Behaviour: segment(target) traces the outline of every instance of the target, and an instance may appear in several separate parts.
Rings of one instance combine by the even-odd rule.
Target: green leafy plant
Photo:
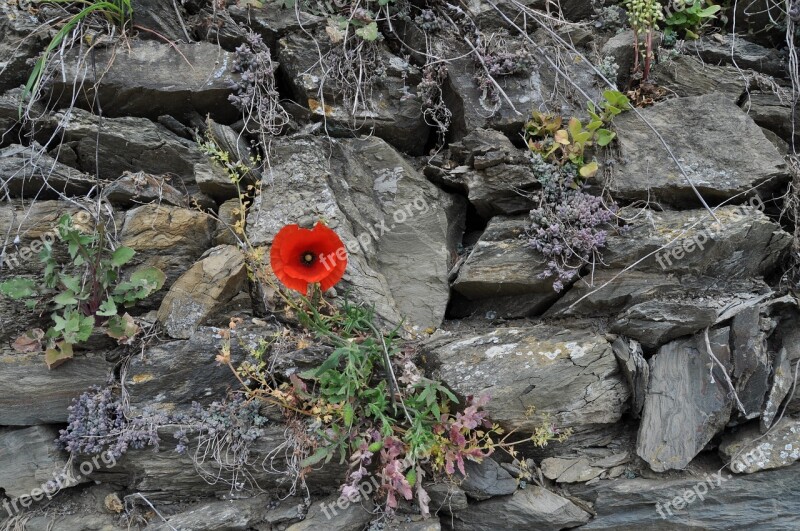
[[[570,118],[566,127],[563,127],[563,119],[559,116],[535,111],[525,127],[525,138],[531,151],[540,155],[545,161],[562,165],[568,162],[576,166],[580,176],[586,178],[593,177],[599,168],[596,161],[586,162],[587,149],[593,146],[605,147],[613,141],[617,134],[607,128],[615,116],[630,108],[630,103],[627,97],[619,91],[608,90],[604,92],[604,99],[597,106],[590,102],[588,106],[589,121],[585,124],[575,117]]]
[[[300,466],[304,469],[324,464],[336,458],[349,466],[342,496],[354,494],[367,475],[374,473],[380,480],[380,492],[390,513],[398,507],[400,499],[416,500],[423,514],[427,514],[429,497],[422,485],[423,478],[430,473],[452,475],[458,471],[465,475],[464,462],[467,458],[478,462],[499,448],[515,456],[514,446],[523,443],[544,445],[553,440],[564,441],[570,432],[557,430],[545,415],[540,428],[529,437],[516,442],[509,440],[511,434],[489,420],[484,408],[490,397],[468,397],[462,402],[442,383],[425,377],[413,360],[415,350],[404,346],[397,329],[384,333],[374,324],[374,312],[370,309],[347,301],[339,308],[302,297],[294,315],[318,344],[327,345],[331,350],[326,360],[318,367],[290,376],[289,381],[277,383],[274,375],[264,371],[263,350],[253,354],[259,362],[233,367],[230,357],[230,345],[224,346],[217,360],[230,366],[242,382],[248,381],[247,391],[251,397],[282,407],[287,414],[303,420],[294,439],[307,441],[301,450]],[[299,337],[298,346],[307,345],[310,339]],[[310,424],[313,436],[308,438]]]
[[[653,36],[659,22],[664,19],[663,7],[658,0],[624,0],[622,4],[627,11],[630,24],[634,32],[634,45],[635,53],[634,72],[638,72],[640,56],[643,57],[642,83],[647,84],[653,57]],[[644,49],[642,52],[642,40],[644,40]]]
[[[28,98],[33,99],[38,92],[45,75],[47,65],[51,54],[62,45],[66,38],[84,22],[94,15],[99,15],[108,23],[120,29],[124,28],[131,20],[133,12],[131,0],[43,0],[35,3],[40,4],[52,4],[64,6],[68,8],[74,7],[77,11],[66,18],[62,27],[58,30],[37,60],[24,88],[20,104],[20,117],[22,113],[22,103]]]
[[[667,42],[673,41],[677,38],[698,39],[701,28],[715,18],[717,14],[721,9],[721,5],[710,5],[704,0],[676,0],[674,10],[669,13],[665,20],[665,26],[664,37]]]
[[[51,316],[53,324],[44,334],[46,362],[51,369],[72,357],[73,346],[88,340],[96,326],[106,318],[107,333],[122,342],[130,341],[138,329],[129,314],[119,315],[121,308],[129,307],[163,287],[166,275],[156,267],[142,267],[133,272],[128,280],[120,281],[119,270],[133,258],[135,251],[127,247],[107,248],[102,226],[97,232],[87,232],[75,225],[71,216],[67,214],[58,219],[57,231],[60,244],[65,246],[69,260],[65,263],[58,263],[52,243],[45,242],[38,259],[44,264],[43,281],[41,286],[30,279],[18,277],[0,283],[0,293],[12,299],[26,299],[26,305],[33,309],[42,299],[54,310]]]
[[[245,227],[247,209],[252,201],[252,197],[259,193],[258,182],[255,170],[259,167],[260,157],[250,157],[246,162],[231,156],[229,152],[221,148],[214,137],[210,120],[203,137],[197,133],[196,138],[200,148],[209,159],[224,170],[231,182],[236,187],[239,204],[232,213],[235,218],[233,226],[229,227],[236,238],[246,241],[247,237]],[[248,242],[248,248],[253,248]]]

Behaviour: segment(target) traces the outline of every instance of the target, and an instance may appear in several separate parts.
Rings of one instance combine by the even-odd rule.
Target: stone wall
[[[787,157],[794,133],[783,52],[738,36],[739,46],[709,36],[662,54],[652,77],[665,90],[663,100],[614,120],[618,141],[599,156],[602,168],[589,190],[618,201],[623,228],[610,229],[601,260],[582,269],[558,292],[544,257],[526,244],[529,217],[541,185],[520,133],[532,109],[585,117],[584,97],[597,98],[605,87],[580,56],[535,24],[518,33],[522,7],[544,14],[551,2],[464,2],[460,13],[480,30],[502,35],[502,49],[529,56],[525,70],[498,78],[496,100],[476,81],[482,69],[457,33],[431,30],[419,16],[399,19],[370,50],[370,91],[355,94],[330,72],[353,59],[330,54],[338,37],[326,17],[260,2],[178,2],[133,1],[136,27],[85,49],[76,45],[52,58],[55,73],[22,121],[19,103],[28,68],[50,39],[40,23],[61,13],[0,0],[0,281],[15,275],[40,279],[39,243],[63,214],[90,213],[105,220],[109,239],[137,250],[132,267],[151,264],[166,273],[165,289],[129,310],[146,331],[146,340],[131,345],[95,338],[64,365],[48,371],[42,351],[21,351],[13,344],[24,331],[47,327],[48,313],[0,296],[0,517],[5,529],[323,529],[484,530],[509,529],[724,529],[745,524],[760,530],[799,528],[800,399],[794,393],[800,359],[793,222],[782,210],[798,197]],[[391,523],[376,517],[372,500],[334,510],[345,469],[334,462],[307,475],[307,492],[289,480],[283,419],[274,409],[252,453],[255,465],[243,480],[173,449],[174,426],[161,428],[162,448],[130,449],[114,463],[74,460],[53,445],[73,400],[93,385],[123,390],[129,415],[183,412],[219,399],[241,383],[215,360],[231,318],[241,319],[231,356],[234,364],[250,359],[247,347],[287,326],[274,318],[275,294],[259,287],[245,257],[243,242],[266,253],[280,226],[324,219],[348,245],[349,266],[332,296],[371,305],[384,326],[403,324],[404,333],[417,344],[427,371],[461,397],[490,393],[489,415],[505,429],[529,435],[545,419],[573,433],[566,442],[521,448],[525,464],[500,457],[470,464],[461,484],[431,484],[433,519],[422,520],[414,506],[403,506]],[[244,117],[231,98],[243,81],[235,50],[247,41],[248,29],[260,35],[275,62],[268,76],[283,114],[281,133],[271,136],[256,115]],[[555,30],[598,64],[604,55],[632,65],[630,36],[603,26],[602,2],[561,0],[564,20]],[[205,129],[237,160],[258,157],[263,164],[244,181],[260,189],[242,213],[235,185],[199,143]],[[425,87],[425,54],[451,57],[439,97],[450,113],[447,133],[437,130]],[[316,365],[329,353],[322,344],[282,354],[273,369],[284,376]],[[69,473],[75,476],[51,501],[30,503],[30,492]],[[559,56],[558,72],[546,58]],[[699,197],[715,208],[712,218]]]

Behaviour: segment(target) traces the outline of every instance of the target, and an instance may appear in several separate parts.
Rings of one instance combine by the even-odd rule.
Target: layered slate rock
[[[528,159],[529,152],[516,148],[506,136],[498,131],[487,129],[476,129],[459,142],[449,145],[449,160],[440,160],[438,165],[431,165],[425,168],[426,175],[433,181],[446,188],[452,188],[465,193],[479,215],[487,219],[497,214],[510,215],[529,211],[535,205],[529,196],[530,192],[540,186]]]
[[[215,224],[211,216],[200,211],[164,205],[151,204],[141,206],[126,212],[122,229],[119,235],[121,244],[133,248],[137,253],[127,267],[131,271],[141,265],[157,267],[163,271],[167,278],[164,288],[138,304],[141,308],[157,308],[173,282],[191,267],[200,256],[210,247]]]
[[[782,157],[755,122],[729,99],[719,93],[702,96],[672,99],[634,113],[625,113],[614,119],[623,163],[615,165],[614,179],[610,184],[614,198],[626,200],[656,200],[663,203],[682,206],[699,203],[689,183],[651,129],[639,116],[645,119],[665,138],[691,180],[706,200],[717,203],[738,195],[752,194],[755,187],[763,187],[764,191],[774,190],[788,178],[787,169]]]
[[[21,124],[21,119],[19,113],[19,104],[22,93],[22,87],[16,89],[12,89],[5,92],[0,92],[0,131],[7,136],[3,137],[7,140],[12,139],[17,132],[17,126]],[[42,113],[41,107],[37,105],[33,114],[38,115]]]
[[[225,396],[227,390],[241,386],[228,366],[215,363],[215,359],[225,341],[217,328],[199,327],[189,340],[167,341],[146,349],[143,354],[132,359],[124,375],[124,384],[129,394],[129,400],[132,411],[137,415],[147,407],[165,412],[189,409],[193,401],[206,404]],[[243,327],[231,332],[230,350],[232,363],[236,366],[247,360],[253,361],[246,347],[257,348],[258,340],[268,330]]]
[[[79,196],[87,194],[91,189],[101,183],[91,176],[57,161],[47,154],[42,146],[35,143],[31,146],[12,145],[0,150],[0,189],[3,193],[15,198],[29,198],[56,199],[61,193],[70,196]]]
[[[170,41],[185,42],[187,38],[182,26],[186,11],[181,4],[174,4],[157,0],[130,0],[134,25],[152,30]],[[155,35],[148,32],[143,32],[139,36],[143,38],[150,38],[155,39]]]
[[[727,65],[735,65],[742,69],[749,69],[772,76],[781,77],[786,75],[787,68],[786,61],[776,49],[768,48],[747,40],[738,34],[729,33],[729,34],[716,34],[693,40],[687,40],[683,42],[681,48],[684,53],[697,56],[705,62],[714,65],[722,64]],[[759,10],[756,6],[747,9],[752,11]]]
[[[0,425],[24,426],[48,423],[66,423],[68,415],[67,409],[73,400],[93,385],[105,385],[113,368],[113,364],[106,362],[104,353],[77,353],[73,359],[51,371],[47,367],[44,360],[44,353],[21,353],[13,351],[4,344],[0,347]]]
[[[238,113],[227,98],[232,93],[237,74],[233,73],[233,55],[211,43],[176,44],[133,39],[124,46],[95,47],[92,56],[95,68],[88,67],[85,52],[76,48],[65,55],[56,67],[64,70],[64,76],[56,76],[52,88],[53,96],[65,104],[69,103],[75,93],[80,94],[75,103],[80,106],[86,102],[100,101],[104,115],[109,117],[136,116],[154,119],[163,114],[181,117],[196,113],[203,115],[209,114],[221,120],[235,120]]]
[[[576,21],[589,17],[593,12],[592,4],[577,0],[561,0],[557,6],[548,5],[546,0],[522,0],[519,4],[525,7],[542,11],[558,9],[567,20]],[[501,28],[511,28],[508,24],[491,5],[477,0],[472,0],[465,3],[466,9],[475,20],[481,28],[495,30]],[[514,3],[502,0],[495,3],[499,9],[518,24],[521,16],[517,14],[520,10]]]
[[[641,346],[637,341],[620,336],[612,343],[612,349],[619,362],[621,369],[627,380],[632,393],[631,402],[631,412],[634,418],[639,418],[643,407],[650,378],[649,366],[644,358]]]
[[[374,504],[371,499],[359,499],[353,503],[344,503],[350,501],[337,494],[333,494],[311,505],[303,521],[294,524],[288,527],[286,531],[314,531],[320,529],[363,529],[367,527],[373,516]],[[336,505],[340,500],[344,500],[341,504],[344,508]]]
[[[792,130],[792,107],[790,101],[790,95],[784,94],[782,98],[771,92],[752,91],[742,106],[758,125],[773,132],[791,145],[793,132],[795,143],[800,142],[800,132]]]
[[[718,66],[704,63],[696,57],[691,55],[680,55],[654,66],[651,74],[652,80],[660,86],[680,97],[699,96],[714,93],[722,93],[730,102],[737,103],[749,85],[749,79],[739,71],[730,66]],[[629,43],[633,41],[628,40],[628,49],[632,48]]]
[[[760,417],[760,429],[763,434],[771,427],[780,407],[784,400],[792,389],[793,385],[792,363],[788,356],[787,348],[782,348],[774,357],[772,372],[772,379],[769,392]]]
[[[30,73],[29,59],[35,57],[46,45],[48,38],[47,31],[31,13],[19,7],[16,2],[0,1],[0,33],[3,37],[0,42],[0,93],[25,84]]]
[[[755,207],[741,205],[721,207],[715,211],[718,223],[704,210],[646,212],[628,225],[624,234],[611,234],[602,257],[602,266],[576,283],[546,311],[545,316],[612,316],[611,330],[635,339],[648,347],[656,347],[672,339],[686,335],[729,318],[745,308],[754,306],[769,296],[770,290],[760,278],[773,270],[790,243],[790,236]],[[633,217],[633,212],[625,210],[622,215]]]
[[[47,122],[50,130],[63,127],[63,144],[58,151],[60,159],[71,157],[76,167],[88,173],[99,172],[100,177],[107,180],[115,180],[126,172],[143,172],[154,175],[169,174],[173,180],[172,185],[180,188],[195,183],[195,165],[199,163],[208,164],[208,160],[195,143],[178,136],[162,125],[145,118],[126,116],[112,119],[104,118],[101,122],[99,117],[80,109],[73,109],[68,113],[55,113]]]
[[[443,318],[449,294],[447,276],[451,261],[449,220],[460,213],[446,210],[457,205],[413,168],[386,142],[378,138],[330,141],[311,137],[297,137],[282,141],[277,140],[272,144],[271,172],[265,175],[264,192],[256,199],[247,219],[248,239],[256,246],[270,244],[275,234],[286,224],[299,223],[307,227],[322,219],[340,236],[348,251],[348,266],[341,285],[344,290],[353,289],[355,296],[375,307],[377,314],[396,324],[404,316],[408,324],[421,327],[438,326]]]
[[[169,517],[166,522],[160,523],[154,522],[148,525],[155,531],[171,531],[175,529],[190,529],[194,531],[215,531],[222,529],[233,531],[252,529],[254,525],[265,524],[272,526],[284,525],[300,519],[302,515],[303,499],[291,497],[276,503],[271,500],[269,495],[261,495],[250,498],[231,500],[205,502],[192,505],[187,510]]]
[[[765,492],[794,493],[800,488],[800,465],[747,476],[733,476],[726,470],[721,470],[719,461],[698,460],[690,470],[671,479],[622,478],[611,481],[601,481],[592,485],[580,485],[568,486],[572,495],[592,503],[597,515],[581,529],[612,531],[634,531],[644,529],[659,531],[671,531],[677,529],[705,529],[717,531],[729,530],[733,521],[738,526],[790,531],[800,526],[800,504],[796,496],[765,496]],[[674,504],[674,499],[679,501],[680,510]]]
[[[230,245],[224,245],[210,249],[187,271],[171,286],[158,311],[158,319],[163,324],[166,331],[171,337],[184,339],[190,337],[196,328],[216,309],[228,302],[244,287],[247,279],[247,273],[244,256],[238,248]]]
[[[502,51],[513,50],[518,54],[513,60],[527,62],[516,74],[495,77],[505,96],[492,86],[480,87],[476,81],[476,73],[483,68],[474,58],[472,50],[459,36],[449,36],[439,40],[433,40],[434,54],[452,57],[448,64],[448,76],[444,101],[453,114],[452,124],[447,134],[457,141],[475,129],[484,128],[496,129],[514,138],[518,136],[533,109],[552,105],[556,84],[562,90],[571,90],[557,76],[538,50],[534,49],[525,39],[510,36],[506,37]],[[572,81],[579,85],[584,92],[596,99],[599,93],[595,85],[592,71],[581,64],[581,60],[576,56],[562,50],[565,55],[562,65]],[[566,98],[556,103],[566,116],[585,109],[582,104],[573,107]],[[491,5],[481,3],[483,8],[492,10]]]
[[[591,461],[585,457],[576,457],[574,458],[547,458],[543,460],[541,464],[542,472],[546,477],[560,483],[566,483],[585,482],[597,477],[604,472],[604,468],[592,466]]]
[[[294,480],[282,448],[286,443],[286,428],[279,413],[274,412],[274,418],[278,420],[267,425],[262,436],[252,443],[249,449],[249,464],[235,476],[229,465],[222,466],[210,456],[197,466],[193,456],[196,450],[193,442],[182,455],[175,450],[174,429],[159,429],[159,436],[162,442],[161,451],[155,452],[151,448],[139,450],[130,449],[117,460],[114,466],[101,468],[90,476],[93,480],[120,485],[139,492],[152,501],[185,499],[187,492],[194,496],[230,496],[234,480],[240,482],[242,489],[249,491],[290,489]],[[322,470],[313,471],[305,477],[309,490],[313,494],[333,492],[341,483],[341,478],[346,472],[346,468],[333,461]]]
[[[6,495],[13,499],[22,496],[30,496],[34,489],[41,491],[43,485],[54,480],[55,475],[65,471],[75,477],[72,467],[67,465],[68,455],[56,449],[53,442],[58,436],[58,427],[41,425],[22,429],[0,428],[0,468],[3,472],[0,482],[0,489],[4,490]],[[30,499],[24,502],[30,505]],[[50,494],[57,489],[52,488]]]
[[[190,198],[171,185],[169,176],[149,174],[143,171],[135,172],[124,171],[120,177],[104,188],[102,196],[115,206],[126,207],[150,203],[156,203],[174,206],[188,207]]]
[[[491,400],[486,407],[490,417],[508,429],[518,429],[522,432],[532,431],[542,422],[542,415],[549,415],[558,426],[583,428],[617,422],[626,408],[630,391],[607,340],[588,331],[571,330],[542,324],[502,328],[489,332],[476,329],[436,334],[427,346],[427,359],[435,368],[434,375],[461,396],[490,394]],[[536,413],[530,416],[530,409],[535,407]],[[559,382],[558,387],[550,384],[555,381]]]
[[[477,500],[484,500],[492,497],[512,494],[518,489],[518,482],[504,469],[494,459],[487,458],[478,463],[467,459],[464,464],[466,475],[460,484],[460,488],[471,498]]]
[[[736,391],[744,409],[743,416],[749,420],[760,415],[768,388],[768,380],[772,363],[767,351],[766,334],[761,328],[760,321],[760,306],[755,306],[738,313],[731,321],[731,340],[733,368],[732,377],[736,379]]]
[[[788,466],[800,459],[800,420],[787,416],[776,422],[772,429],[764,435],[761,434],[757,423],[751,423],[735,432],[725,436],[719,448],[720,455],[728,465],[729,469],[734,472],[748,474],[759,471]]]
[[[703,334],[689,339],[674,341],[663,346],[650,361],[650,382],[645,400],[637,441],[637,454],[648,463],[653,470],[659,472],[674,469],[683,469],[728,422],[733,406],[723,372],[709,354]],[[730,371],[729,328],[722,328],[710,334],[709,339],[714,356]]]
[[[278,40],[287,35],[294,32],[310,31],[315,29],[325,21],[325,17],[313,15],[304,11],[298,11],[292,8],[284,9],[277,6],[266,4],[260,5],[248,4],[244,6],[236,5],[227,6],[227,10],[233,22],[249,27],[252,31],[260,35],[267,46],[274,50]]]
[[[664,274],[669,272],[677,276],[692,275],[706,275],[721,278],[745,278],[762,276],[773,269],[784,251],[790,244],[791,236],[759,210],[760,201],[755,198],[746,205],[718,207],[715,211],[716,220],[704,209],[656,211],[645,211],[632,223],[628,224],[623,234],[611,233],[603,254],[603,261],[609,269],[621,269],[636,263],[634,270]],[[639,211],[632,209],[624,209],[622,216],[635,215]]]
[[[377,43],[375,52],[364,52],[375,55],[375,64],[367,64],[372,68],[365,75],[382,74],[369,91],[357,90],[353,87],[348,88],[360,101],[343,101],[342,96],[345,90],[341,83],[319,68],[320,58],[331,51],[330,37],[320,35],[319,39],[314,40],[304,35],[292,34],[278,41],[278,60],[290,83],[294,98],[314,116],[318,115],[323,120],[326,132],[333,136],[353,136],[357,134],[374,134],[400,150],[412,154],[422,154],[430,131],[422,115],[420,96],[408,90],[408,86],[416,86],[421,79],[419,69],[391,53],[384,43]],[[351,59],[341,58],[348,66]],[[331,55],[329,61],[336,61],[336,55]],[[332,53],[338,54],[339,50],[335,48]]]
[[[519,490],[509,497],[497,497],[471,505],[465,510],[454,513],[457,524],[455,528],[466,531],[493,531],[499,529],[521,529],[532,528],[544,530],[557,530],[579,526],[591,519],[589,514],[569,500],[539,486],[530,486],[523,490]]]
[[[461,296],[455,315],[462,316],[477,313],[493,312],[501,317],[520,317],[541,313],[560,296],[553,288],[553,280],[541,276],[546,268],[546,261],[543,256],[529,248],[524,237],[528,222],[527,217],[512,217],[497,216],[491,219],[486,229],[459,269],[458,274],[453,283],[453,290]]]

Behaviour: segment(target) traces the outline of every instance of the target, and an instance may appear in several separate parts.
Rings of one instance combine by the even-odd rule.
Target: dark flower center
[[[309,267],[313,265],[316,259],[315,254],[310,251],[306,251],[300,254],[300,258],[302,264]]]

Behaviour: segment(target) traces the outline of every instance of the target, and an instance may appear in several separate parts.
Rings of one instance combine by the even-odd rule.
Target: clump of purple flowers
[[[94,386],[78,397],[68,409],[68,427],[59,432],[58,445],[72,454],[85,454],[94,455],[108,451],[116,460],[130,448],[139,449],[152,445],[157,451],[159,444],[158,427],[168,423],[167,416],[146,408],[141,416],[130,419],[126,418],[123,406],[118,396],[114,395],[112,389]]]
[[[616,204],[605,205],[602,199],[585,192],[574,166],[568,163],[562,167],[549,164],[537,154],[531,154],[534,170],[542,187],[539,206],[530,211],[530,225],[527,232],[528,245],[545,256],[547,260],[546,269],[540,274],[540,278],[556,277],[552,287],[558,292],[563,291],[564,285],[577,277],[582,266],[597,262],[608,235],[606,228],[615,218]]]
[[[235,394],[232,398],[213,403],[206,407],[195,402],[188,413],[179,412],[168,414],[160,412],[148,406],[137,416],[127,416],[121,400],[110,387],[102,388],[95,385],[78,397],[68,409],[68,426],[61,431],[56,445],[72,454],[84,454],[93,455],[108,452],[117,460],[129,449],[142,449],[149,446],[157,451],[161,442],[158,433],[159,428],[178,426],[173,436],[177,441],[176,452],[185,453],[189,444],[189,434],[196,434],[199,442],[215,437],[223,438],[246,459],[249,445],[265,434],[264,428],[269,420],[260,414],[258,401],[247,401],[241,394]]]
[[[243,113],[248,132],[276,135],[280,133],[283,127],[289,120],[288,114],[280,103],[280,96],[275,83],[274,72],[277,66],[272,60],[270,50],[264,43],[260,35],[249,31],[245,43],[236,48],[233,63],[233,71],[241,74],[236,84],[234,93],[228,96],[234,106]],[[249,123],[251,119],[255,123]]]
[[[252,400],[247,401],[242,394],[236,393],[231,399],[212,402],[209,406],[205,407],[196,402],[192,403],[191,413],[174,418],[174,422],[183,426],[174,436],[179,442],[176,449],[179,453],[183,453],[188,449],[188,433],[196,433],[199,439],[211,437],[222,436],[236,449],[244,449],[264,435],[268,419],[260,414],[260,402]],[[243,455],[245,461],[248,455]]]

